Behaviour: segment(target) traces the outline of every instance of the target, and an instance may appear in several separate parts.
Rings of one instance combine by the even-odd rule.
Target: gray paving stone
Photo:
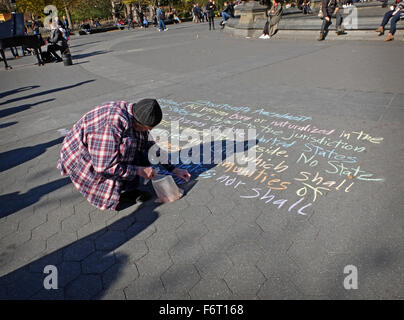
[[[262,273],[254,266],[246,265],[241,265],[237,266],[233,266],[231,270],[225,275],[224,279],[232,292],[235,293],[241,297],[243,296],[250,299],[253,297],[255,297],[266,280]]]
[[[223,278],[229,271],[232,268],[233,264],[232,262],[225,253],[219,251],[217,252],[211,252],[200,257],[195,264],[196,267],[203,279],[208,279],[216,277]]]
[[[82,275],[72,282],[66,289],[66,299],[85,300],[91,299],[99,293],[101,292],[102,288],[102,284],[101,277],[97,275]]]
[[[227,198],[219,197],[215,195],[214,199],[210,202],[207,206],[212,214],[214,215],[218,215],[225,214],[233,209],[235,206],[234,202],[231,199]]]
[[[171,258],[175,264],[191,264],[196,262],[204,253],[203,249],[198,242],[194,241],[190,241],[184,242],[185,241],[180,241],[172,247],[168,252]]]
[[[36,293],[43,288],[43,278],[41,274],[37,274],[31,273],[24,271],[19,270],[15,272],[16,279],[11,284],[7,286],[7,299],[17,299],[15,300],[24,299],[28,299]]]
[[[210,232],[221,232],[226,231],[232,228],[232,227],[235,222],[233,218],[229,216],[209,216],[208,218],[203,221],[203,223],[207,228]]]
[[[16,253],[19,257],[23,258],[23,261],[29,262],[35,257],[40,254],[45,252],[46,246],[46,241],[44,240],[32,240],[27,242],[26,242],[17,248],[16,249]]]
[[[124,243],[126,239],[126,236],[124,232],[116,231],[107,231],[98,238],[95,241],[95,245],[97,250],[113,250],[115,249]]]
[[[226,253],[234,265],[249,265],[254,266],[260,259],[264,257],[265,253],[263,249],[255,242],[239,242],[234,245],[228,249]]]
[[[192,299],[209,300],[225,300],[229,298],[231,293],[225,282],[221,279],[217,278],[210,278],[206,279],[202,279],[190,290],[190,294]]]
[[[140,259],[146,255],[147,255],[149,251],[148,247],[145,242],[145,241],[140,240],[136,240],[136,238],[132,238],[126,242],[114,251],[115,254],[125,254],[129,256],[130,258],[130,262],[134,262]]]
[[[259,299],[270,300],[300,300],[304,297],[300,291],[296,287],[293,283],[287,280],[283,280],[279,278],[268,278],[263,285],[258,293]]]
[[[17,223],[9,223],[4,220],[5,221],[0,224],[0,239],[1,239],[9,235],[10,234],[14,233],[17,229],[18,225]]]
[[[51,213],[55,211],[59,208],[60,208],[61,203],[59,199],[48,199],[48,200],[41,203],[42,204],[34,205],[33,208],[34,213],[40,212],[41,213]]]
[[[116,291],[120,289],[124,289],[128,284],[136,280],[139,276],[139,274],[136,265],[128,263],[129,257],[125,257],[125,259],[120,259],[125,260],[115,264],[109,269],[102,274],[103,288],[108,291]]]
[[[205,206],[209,204],[213,198],[212,194],[209,191],[205,190],[198,190],[198,193],[194,190],[191,191],[191,192],[187,194],[187,202],[192,206]]]
[[[95,246],[93,241],[84,240],[80,240],[65,248],[63,250],[63,260],[66,261],[81,261],[91,254],[95,251]]]
[[[89,240],[94,241],[102,235],[107,232],[107,227],[98,225],[91,222],[79,228],[77,232],[78,238],[80,239],[85,237]]]
[[[296,263],[285,254],[276,252],[270,253],[264,257],[259,260],[256,265],[258,269],[262,272],[267,279],[272,278],[285,279],[289,279],[292,274],[296,274],[303,275],[304,271],[302,271]]]
[[[219,230],[211,231],[207,232],[199,241],[204,250],[208,253],[217,251],[226,252],[227,248],[234,244],[234,240],[232,231],[230,229],[226,231],[224,230]]]
[[[64,261],[64,262],[57,266],[58,274],[58,285],[61,289],[69,285],[69,283],[70,283],[81,275],[81,266],[79,262],[68,262]]]
[[[179,240],[178,239],[175,232],[167,231],[165,232],[163,231],[159,232],[157,232],[153,234],[148,238],[145,240],[147,247],[151,250],[168,250],[173,247],[177,244]]]
[[[175,212],[177,213],[170,213],[162,215],[158,218],[154,224],[158,232],[172,232],[174,233],[176,229],[184,223],[184,220],[180,214],[181,213]]]
[[[125,232],[127,239],[129,239],[135,238],[137,240],[146,240],[156,232],[156,228],[155,225],[150,225],[150,223],[142,222],[137,222],[125,231],[127,232]]]
[[[100,274],[104,272],[109,268],[116,263],[116,260],[114,255],[115,254],[104,251],[96,251],[86,258],[81,262],[82,270],[83,274]]]
[[[135,223],[135,217],[134,215],[130,215],[130,216],[125,217],[117,221],[112,224],[108,225],[108,230],[125,232],[127,229]]]
[[[99,299],[104,300],[126,300],[126,298],[125,294],[123,290],[117,290],[113,291],[109,290],[104,290],[106,291],[103,291],[95,297],[94,298],[94,299],[99,300]]]
[[[166,271],[161,275],[161,278],[167,293],[172,293],[176,294],[183,293],[188,293],[201,279],[194,265],[190,264],[174,264]]]
[[[143,276],[145,277],[141,277],[133,282],[126,288],[124,290],[126,296],[128,300],[152,300],[159,299],[165,292],[163,284],[158,276],[152,276],[154,277],[147,276]]]
[[[12,246],[16,248],[31,239],[31,232],[30,230],[28,231],[17,231],[13,233],[6,236],[0,240],[0,246],[1,248],[5,248],[11,246]]]
[[[181,211],[181,215],[184,220],[187,221],[191,221],[194,223],[200,223],[212,215],[209,209],[205,206],[193,206],[188,208]]]
[[[171,259],[166,250],[153,250],[136,262],[139,273],[141,277],[148,275],[149,276],[154,276],[159,275],[168,269],[173,264]]]
[[[190,295],[186,292],[182,292],[178,293],[165,293],[158,299],[163,300],[191,300],[191,299]]]
[[[77,237],[76,233],[72,233],[60,232],[56,234],[55,234],[47,239],[47,251],[50,252],[59,249],[76,241]]]
[[[184,242],[192,241],[196,241],[203,237],[205,234],[209,232],[205,225],[204,225],[200,223],[195,223],[191,221],[187,221],[179,227],[175,232],[179,240],[183,241]]]
[[[61,264],[63,260],[62,253],[62,252],[63,251],[59,250],[45,255],[39,259],[38,259],[34,261],[29,264],[29,270],[30,272],[43,273],[44,269],[47,265],[53,265],[57,266]]]
[[[62,231],[67,233],[71,233],[76,231],[79,227],[85,225],[90,222],[90,219],[88,213],[82,212],[73,215],[69,217],[62,221],[61,226],[62,224]]]
[[[61,232],[61,225],[60,221],[57,217],[50,214],[48,214],[47,222],[44,223],[33,229],[32,230],[32,239],[34,240],[39,239],[46,240],[52,236],[59,232]]]
[[[30,231],[37,227],[46,222],[47,216],[45,212],[39,212],[35,213],[31,216],[21,221],[20,222],[18,227],[19,231],[23,232],[26,231]]]

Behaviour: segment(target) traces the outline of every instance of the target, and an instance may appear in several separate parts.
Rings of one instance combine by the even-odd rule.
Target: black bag
[[[53,59],[53,57],[51,53],[46,51],[43,51],[41,55],[41,57],[44,63],[50,63]]]

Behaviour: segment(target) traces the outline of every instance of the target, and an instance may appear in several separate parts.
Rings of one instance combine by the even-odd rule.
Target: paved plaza
[[[155,28],[119,31],[72,37],[70,43],[74,66],[52,63],[38,68],[32,56],[9,61],[13,70],[0,72],[0,299],[400,299],[404,298],[403,198],[404,138],[403,37],[399,36],[392,42],[366,40],[316,41],[319,32],[300,40],[282,39],[281,32],[274,41],[236,37],[220,30],[209,31],[207,23],[168,25],[169,31],[157,32]],[[161,204],[152,200],[132,206],[122,211],[102,211],[90,205],[66,177],[62,177],[56,166],[64,135],[87,111],[104,102],[122,100],[135,102],[148,97],[159,99],[165,117],[156,130],[169,130],[172,122],[178,121],[180,129],[193,128],[200,131],[211,128],[256,129],[256,153],[259,158],[254,172],[242,175],[239,167],[228,162],[187,166],[192,175],[191,182],[180,185],[186,194],[177,202]],[[49,265],[57,266],[58,289],[44,289],[45,269]],[[353,269],[357,271],[357,289],[347,289],[343,286]]]

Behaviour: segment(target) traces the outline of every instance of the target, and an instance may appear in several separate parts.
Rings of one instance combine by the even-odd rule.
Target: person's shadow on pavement
[[[111,224],[72,243],[25,265],[5,275],[0,278],[0,299],[96,299],[100,299],[119,278],[122,272],[123,267],[127,265],[130,257],[125,254],[114,252],[121,246],[135,237],[141,232],[146,229],[158,219],[159,215],[157,208],[163,204],[152,199],[139,205],[133,212]],[[57,267],[58,279],[58,290],[44,289],[47,274],[43,271],[48,264]],[[196,178],[205,171],[214,167],[218,163],[208,163],[192,175],[191,180],[180,187],[184,190],[184,197],[197,184]],[[0,255],[0,266],[6,264],[9,258],[8,250],[12,256],[16,248],[6,248]],[[215,153],[214,143],[209,144],[208,149],[200,144],[200,150],[209,150]],[[221,148],[220,152],[224,160],[231,152]],[[244,149],[252,146],[244,143]]]

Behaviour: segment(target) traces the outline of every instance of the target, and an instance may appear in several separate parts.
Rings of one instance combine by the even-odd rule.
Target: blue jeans
[[[224,21],[228,20],[231,16],[227,13],[226,12],[222,12],[222,17],[223,21]]]
[[[398,20],[399,22],[400,16],[400,12],[396,13],[393,17],[393,14],[394,10],[391,10],[385,13],[381,26],[384,28],[385,27],[391,18],[390,34],[394,35],[396,31],[396,24]]]
[[[158,20],[159,29],[162,30],[166,29],[166,28],[165,24],[163,20]]]

